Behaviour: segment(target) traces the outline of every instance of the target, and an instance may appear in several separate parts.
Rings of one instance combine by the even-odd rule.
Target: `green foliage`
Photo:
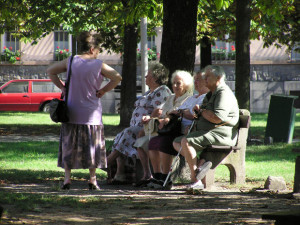
[[[35,43],[41,38],[46,36],[56,28],[61,26],[67,31],[75,36],[80,32],[93,30],[102,34],[103,38],[103,42],[102,47],[109,51],[112,50],[119,52],[123,52],[123,44],[124,28],[125,24],[131,24],[139,22],[141,17],[148,16],[148,22],[149,34],[153,34],[155,27],[161,25],[162,7],[162,2],[153,0],[138,1],[134,0],[121,1],[115,0],[108,1],[102,0],[90,0],[89,2],[73,0],[62,1],[54,0],[48,1],[46,5],[43,1],[28,0],[24,1],[13,0],[9,1],[0,0],[1,5],[0,24],[4,24],[0,28],[0,33],[10,30],[15,30],[17,27],[19,37],[22,41]]]
[[[2,55],[1,53],[1,61],[9,61],[11,63],[15,63],[16,61],[20,61],[20,57],[21,57],[20,51],[16,51],[14,52],[12,51],[12,47],[8,47],[8,49],[5,45],[4,48]]]
[[[251,2],[251,24],[250,39],[253,40],[262,38],[264,42],[264,47],[268,47],[273,44],[279,48],[283,45],[288,46],[288,50],[291,50],[300,39],[300,34],[299,32],[300,28],[299,17],[300,9],[295,0],[282,0],[274,1],[256,0]],[[204,35],[210,37],[212,44],[217,39],[230,42],[235,41],[236,11],[236,2],[229,0],[228,1],[222,0],[216,0],[215,2],[203,1],[199,1],[198,16],[197,39],[199,44]],[[223,38],[229,33],[229,39]]]
[[[291,50],[299,40],[300,36],[299,30],[300,28],[299,17],[300,9],[298,4],[297,6],[297,1],[291,0],[266,1],[262,0],[257,0],[253,2],[252,7],[251,35],[251,39],[258,39],[262,37],[264,43],[264,47],[268,47],[274,44],[279,48],[284,45],[288,46],[288,50]]]

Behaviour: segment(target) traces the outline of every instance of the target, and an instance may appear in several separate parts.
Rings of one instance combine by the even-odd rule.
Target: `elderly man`
[[[191,178],[192,184],[188,187],[193,188],[205,188],[201,181],[213,164],[200,158],[199,167],[197,167],[197,152],[202,150],[209,145],[228,145],[235,146],[237,139],[237,129],[239,117],[239,109],[237,101],[232,91],[225,83],[225,73],[222,67],[213,65],[210,65],[204,68],[206,85],[210,91],[206,96],[201,106],[197,105],[193,108],[197,115],[198,113],[198,119],[195,124],[196,130],[187,135],[176,138],[173,143],[175,150],[180,151],[181,148],[181,153],[185,158],[191,171]]]

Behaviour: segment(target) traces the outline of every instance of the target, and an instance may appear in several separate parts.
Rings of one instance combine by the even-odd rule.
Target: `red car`
[[[26,79],[22,80],[12,80],[6,83],[0,87],[0,111],[40,111],[49,112],[49,103],[52,99],[56,98],[60,99],[61,95],[61,90],[52,83],[50,79]]]

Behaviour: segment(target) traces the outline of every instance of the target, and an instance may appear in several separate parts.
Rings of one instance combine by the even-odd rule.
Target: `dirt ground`
[[[169,191],[164,191],[149,189],[143,189],[135,188],[131,185],[118,185],[120,186],[107,185],[105,181],[100,182],[101,191],[92,191],[88,190],[87,181],[78,180],[73,182],[70,191],[64,191],[59,189],[60,184],[59,181],[46,181],[42,183],[26,184],[0,183],[0,192],[7,193],[13,193],[20,197],[20,202],[22,201],[22,197],[29,195],[42,195],[46,203],[41,203],[28,207],[24,203],[12,202],[8,202],[2,205],[4,212],[0,224],[57,224],[61,225],[104,224],[113,224],[117,225],[134,224],[244,224],[274,224],[273,220],[263,220],[261,215],[280,211],[288,211],[296,209],[300,210],[300,195],[292,193],[292,186],[283,192],[274,192],[260,189],[261,184],[257,183],[246,183],[243,187],[232,186],[227,183],[216,183],[215,187],[209,190],[190,192],[186,192],[185,185],[177,184]],[[3,127],[1,135],[25,135],[25,131],[19,130],[13,130]],[[63,204],[64,197],[72,196],[78,199],[81,204],[77,204],[76,202]],[[47,200],[53,196],[58,197],[57,204],[47,203]],[[46,127],[47,133],[56,135],[58,130]],[[36,131],[30,134],[26,128],[26,135],[32,135],[43,133]],[[112,135],[108,129],[106,136]]]
[[[211,190],[188,192],[184,189],[185,185],[176,185],[169,191],[163,191],[135,188],[130,185],[122,185],[116,186],[108,185],[104,182],[100,183],[101,191],[90,191],[87,186],[86,181],[77,181],[73,182],[70,191],[59,190],[57,182],[51,181],[38,184],[4,184],[0,185],[0,191],[26,195],[27,194],[42,194],[45,198],[53,196],[72,196],[86,202],[87,197],[94,199],[95,203],[81,205],[59,204],[54,207],[53,204],[38,204],[33,207],[28,208],[24,207],[20,208],[12,203],[2,205],[6,211],[0,224],[78,224],[180,224],[273,224],[273,220],[262,220],[261,215],[283,210],[300,209],[300,196],[292,194],[290,190],[280,193],[276,193],[264,190],[255,190],[253,189],[226,187],[226,184],[218,184]]]

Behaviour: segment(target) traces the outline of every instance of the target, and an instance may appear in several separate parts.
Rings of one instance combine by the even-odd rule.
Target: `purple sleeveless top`
[[[96,91],[100,89],[103,80],[103,76],[101,73],[102,61],[98,59],[90,59],[86,60],[81,58],[78,56],[74,56],[72,64],[72,73],[69,88],[68,102],[69,114],[70,118],[69,123],[75,124],[96,125],[102,125],[102,111],[101,100],[96,97]]]

